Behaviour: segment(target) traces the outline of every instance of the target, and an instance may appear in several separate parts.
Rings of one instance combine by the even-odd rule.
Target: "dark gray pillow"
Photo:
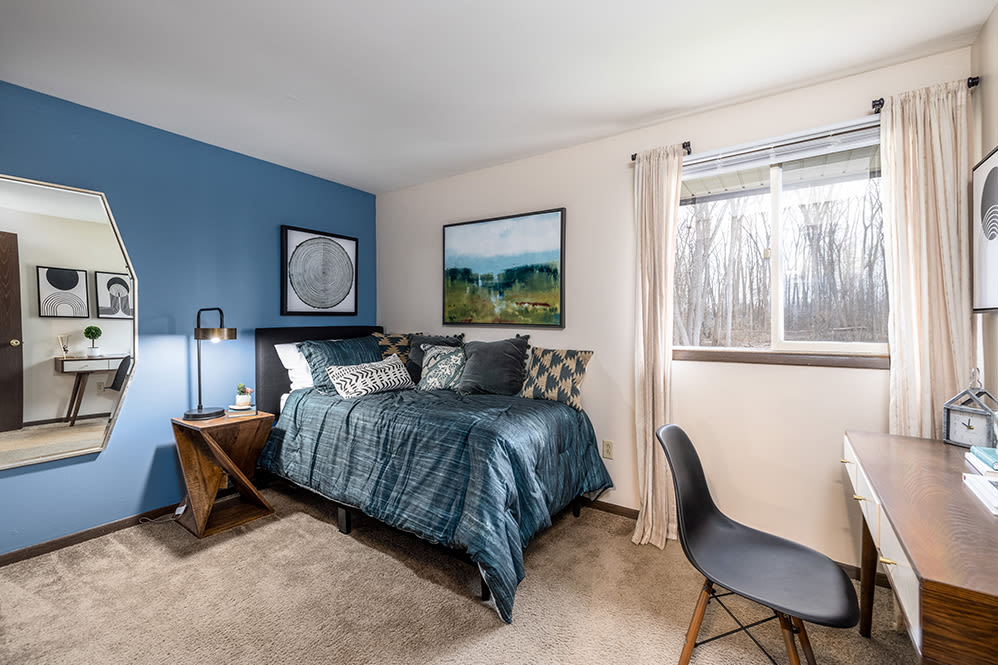
[[[454,391],[465,394],[482,394],[515,395],[520,392],[524,381],[529,335],[523,336],[518,335],[514,338],[492,342],[473,341],[464,344],[466,359],[465,369]]]
[[[456,347],[461,346],[464,336],[464,332],[454,336],[434,336],[418,334],[410,334],[410,346],[408,358],[406,362],[406,367],[415,383],[419,383],[421,376],[424,353],[422,349],[422,344],[428,344],[438,346],[447,346]]]

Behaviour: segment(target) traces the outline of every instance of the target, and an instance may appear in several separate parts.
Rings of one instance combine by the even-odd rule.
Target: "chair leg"
[[[793,629],[790,618],[785,614],[780,612],[776,612],[778,618],[780,622],[786,649],[791,665],[801,665],[798,652],[796,648]]]
[[[702,621],[703,620],[710,597],[713,592],[713,588],[711,582],[705,579],[686,637],[685,644],[679,661],[679,665],[688,665],[690,661]]]
[[[802,620],[796,617],[792,617],[793,625],[797,628],[799,640],[806,659],[809,665],[816,665],[816,661],[813,652],[806,630],[804,623]]]

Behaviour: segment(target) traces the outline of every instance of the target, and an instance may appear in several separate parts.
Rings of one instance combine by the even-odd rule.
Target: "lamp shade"
[[[233,340],[237,338],[237,329],[233,328],[204,328],[198,327],[194,329],[194,340],[208,340],[212,341],[227,340]]]

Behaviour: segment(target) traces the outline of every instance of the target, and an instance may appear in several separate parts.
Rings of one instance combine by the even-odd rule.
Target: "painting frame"
[[[973,167],[971,227],[972,245],[972,303],[974,312],[998,311],[998,146],[992,151]]]
[[[94,274],[95,302],[97,318],[129,320],[134,319],[134,284],[130,274],[95,270]],[[115,307],[115,300],[121,300],[125,300],[120,307]],[[125,288],[125,294],[121,294],[120,288]],[[111,292],[115,286],[119,287],[115,292]]]
[[[359,276],[358,266],[359,238],[317,230],[285,225],[281,225],[281,315],[300,315],[355,316],[357,311]]]
[[[87,270],[81,269],[46,266],[36,266],[38,314],[40,318],[90,318]],[[67,307],[73,313],[69,314],[64,313]],[[74,278],[70,273],[76,273]]]
[[[442,325],[565,329],[565,263],[566,207],[560,207],[444,225],[442,230],[443,250]]]

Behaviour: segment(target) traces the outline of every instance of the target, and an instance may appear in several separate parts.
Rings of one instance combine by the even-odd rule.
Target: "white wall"
[[[562,206],[567,207],[565,330],[530,331],[532,343],[546,347],[594,349],[582,397],[599,437],[616,440],[616,459],[606,462],[616,487],[605,500],[635,509],[638,493],[633,417],[633,333],[635,265],[631,152],[690,139],[697,153],[860,117],[870,112],[871,99],[970,75],[970,47],[910,62],[676,119],[606,139],[382,195],[377,198],[379,323],[391,331],[440,330],[442,285],[441,228],[443,224]],[[887,371],[678,362],[673,380],[674,420],[688,430],[699,449],[721,508],[737,519],[817,547],[839,561],[856,564],[859,558],[859,513],[844,494],[839,460],[843,429],[886,430]],[[511,336],[515,329],[463,329],[471,339],[495,339]]]
[[[0,229],[18,234],[24,377],[24,422],[50,420],[65,416],[75,376],[56,372],[53,359],[61,353],[57,340],[59,335],[70,334],[70,355],[83,355],[90,342],[81,335],[84,328],[92,324],[100,327],[103,333],[97,342],[105,354],[129,353],[132,340],[132,319],[98,319],[93,271],[127,273],[124,259],[110,225],[48,216],[0,207]],[[38,291],[36,269],[38,265],[86,270],[91,319],[38,317]],[[96,381],[110,382],[112,375],[95,374],[90,377],[79,415],[111,412],[119,394],[108,391],[101,395],[96,392]]]

